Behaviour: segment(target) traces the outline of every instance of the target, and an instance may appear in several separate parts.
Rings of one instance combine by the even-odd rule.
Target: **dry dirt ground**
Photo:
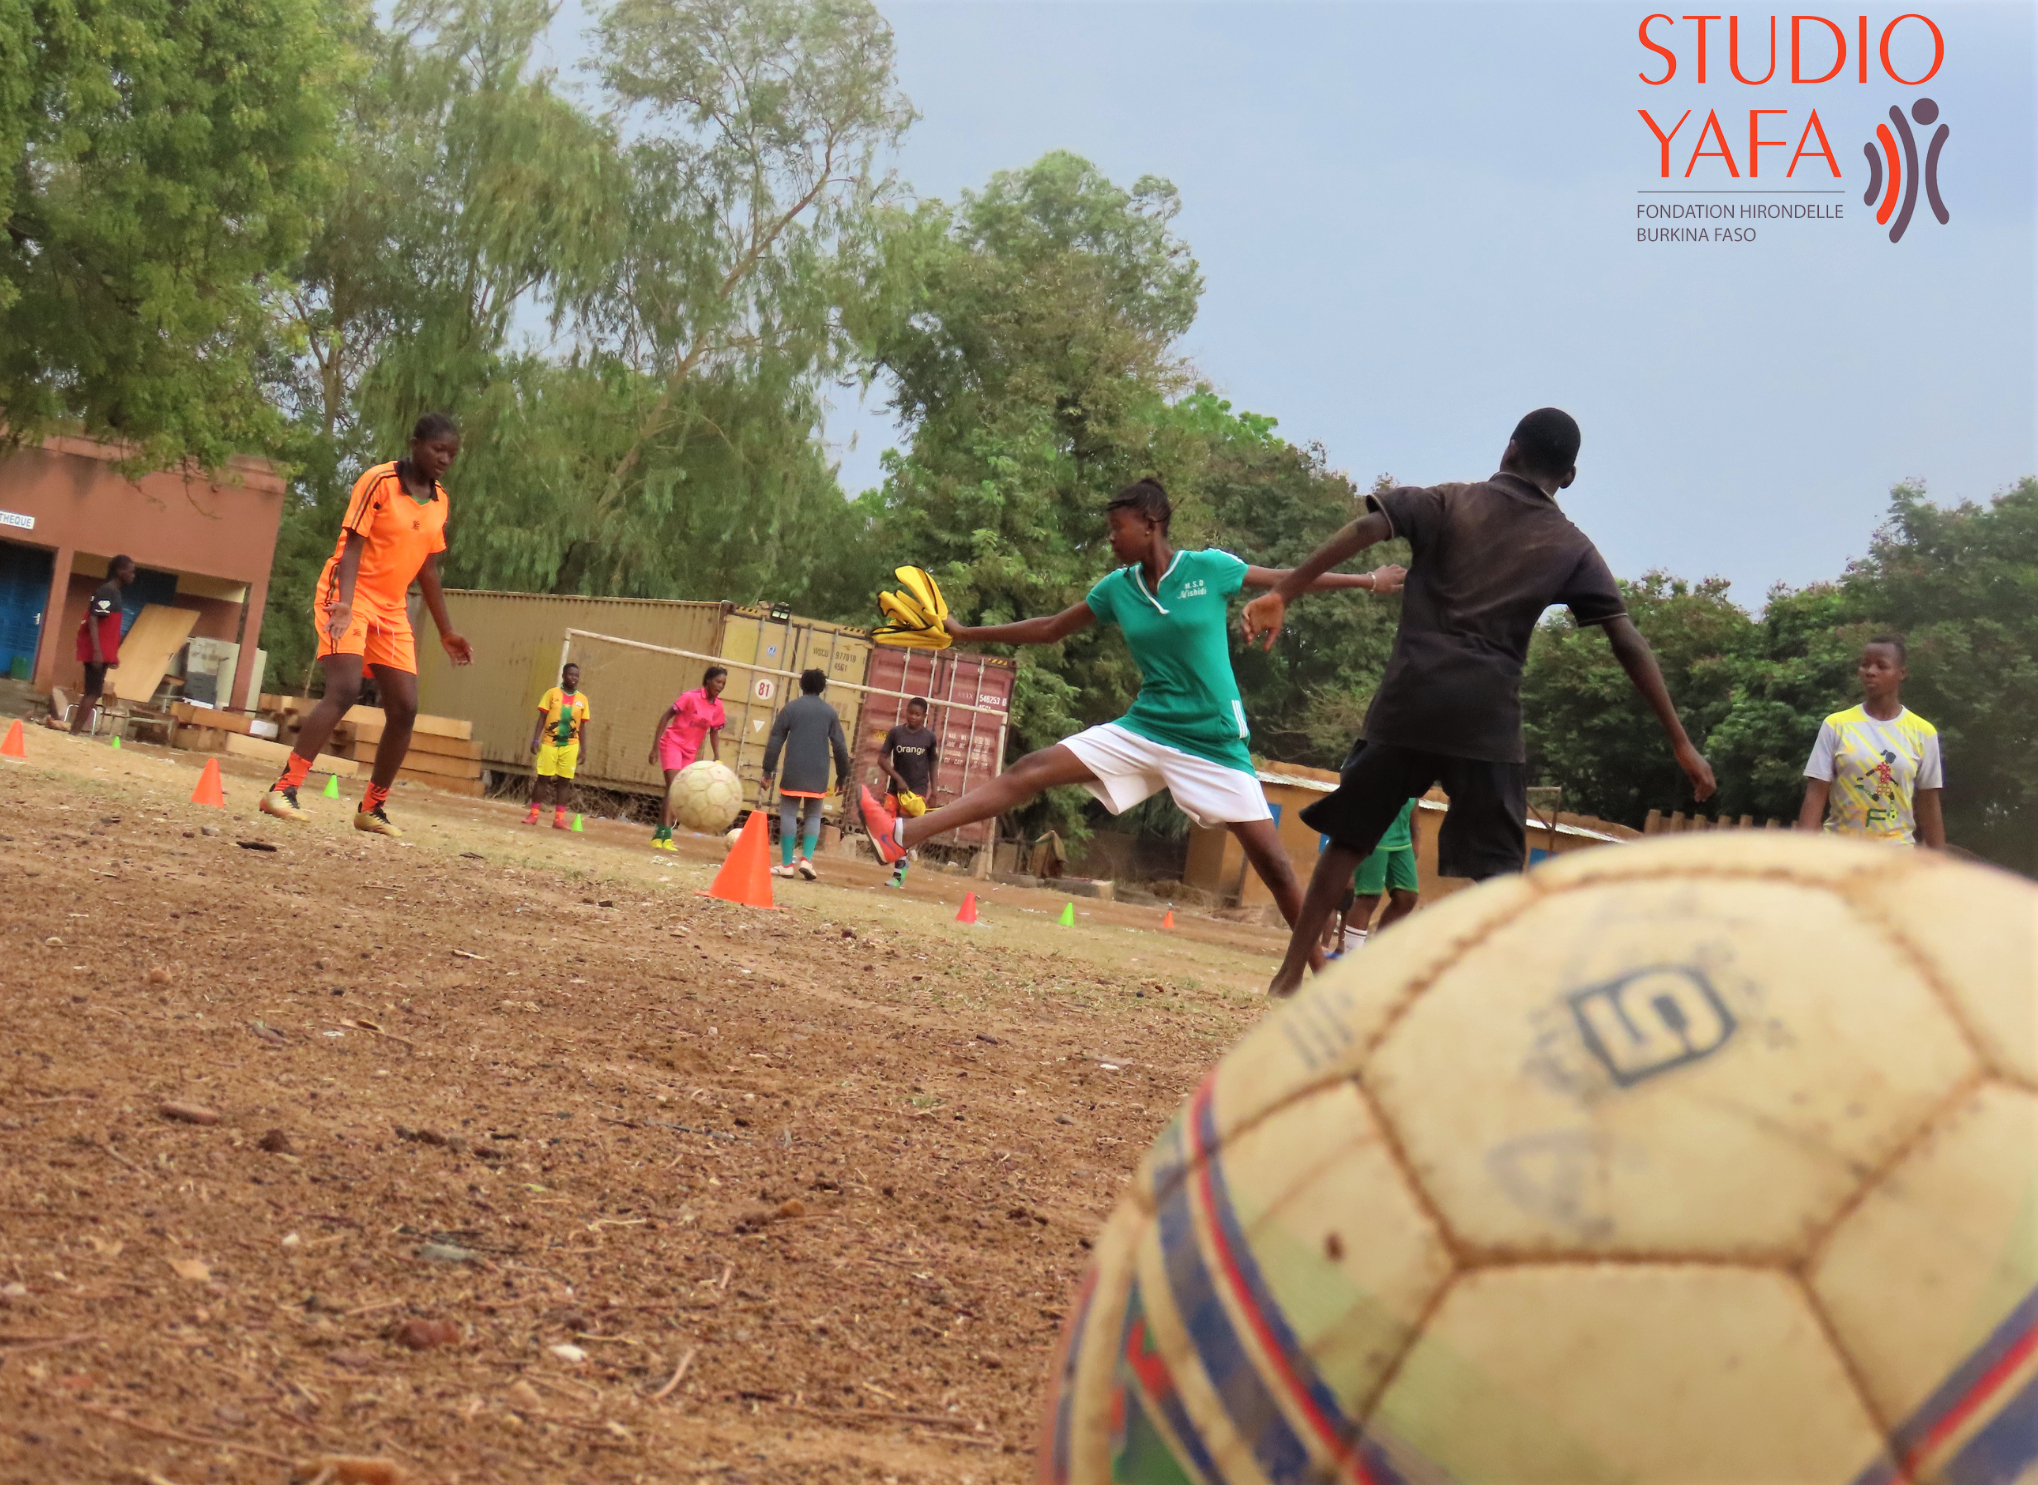
[[[720,843],[652,854],[641,828],[592,822],[583,836],[520,827],[515,807],[399,789],[391,809],[410,837],[390,842],[347,829],[358,784],[298,827],[253,812],[266,772],[229,764],[226,810],[189,804],[197,759],[29,731],[29,761],[0,760],[0,897],[7,1034],[0,1046],[0,1481],[284,1482],[291,1461],[325,1453],[382,1456],[427,1482],[1014,1482],[1030,1478],[1039,1384],[1088,1241],[1149,1141],[1193,1083],[1262,1011],[1275,934],[1188,917],[1164,935],[1152,910],[1081,903],[1076,928],[1055,927],[1061,898],[997,888],[974,929],[950,921],[969,881],[921,870],[903,894],[880,889],[878,867],[829,862],[823,884],[783,883],[771,914],[703,899]],[[165,1103],[200,1105],[217,1123],[166,1117]]]

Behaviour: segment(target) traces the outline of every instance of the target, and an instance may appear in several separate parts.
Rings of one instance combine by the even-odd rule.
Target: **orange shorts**
[[[364,603],[357,597],[348,627],[336,644],[327,632],[331,605],[315,602],[314,617],[318,642],[317,658],[322,659],[335,655],[358,655],[366,667],[379,667],[416,674],[417,666],[413,633],[406,610],[402,606],[391,610]]]

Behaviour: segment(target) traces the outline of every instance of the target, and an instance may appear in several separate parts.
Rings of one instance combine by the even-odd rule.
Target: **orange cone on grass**
[[[225,802],[221,778],[217,759],[208,759],[191,799],[191,803],[224,808]]]
[[[967,892],[955,919],[956,923],[973,924],[978,922],[977,900],[974,892]]]
[[[1160,927],[1165,930],[1175,927],[1174,915],[1170,904],[1165,912]]]
[[[0,756],[16,758],[27,758],[23,725],[19,719],[15,719],[7,730],[4,741],[0,741]]]
[[[770,882],[768,829],[763,810],[753,810],[710,887],[703,895],[748,906],[769,909],[774,907]]]

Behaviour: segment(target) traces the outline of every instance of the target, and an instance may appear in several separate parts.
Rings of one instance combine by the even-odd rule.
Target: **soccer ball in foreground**
[[[2038,1478],[2038,890],[2017,878],[1922,851],[1737,832],[1596,849],[1451,897],[1357,953],[1258,1026],[1219,1064],[1157,1141],[1099,1240],[1051,1381],[1040,1468],[1043,1481],[1156,1485],[1615,1485],[2008,1485]]]
[[[733,770],[716,761],[698,761],[681,770],[672,781],[668,796],[676,821],[690,830],[718,835],[727,830],[743,806],[741,783]]]

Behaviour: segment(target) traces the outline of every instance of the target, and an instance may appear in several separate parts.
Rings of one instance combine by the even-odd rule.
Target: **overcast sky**
[[[1586,439],[1568,508],[1624,576],[1654,568],[1731,578],[1740,601],[1758,607],[1769,584],[1831,577],[1864,548],[1897,479],[1923,477],[1937,500],[1982,499],[2038,469],[2037,8],[2021,4],[1931,6],[1946,43],[1941,71],[1921,88],[1892,83],[1872,56],[1868,84],[1855,82],[1855,5],[1834,13],[1851,43],[1846,69],[1830,84],[1790,84],[1789,8],[1775,7],[1783,56],[1769,85],[1749,88],[1728,76],[1724,20],[1710,27],[1707,84],[1697,85],[1694,25],[1654,28],[1681,60],[1670,84],[1645,86],[1665,65],[1637,41],[1640,4],[1186,3],[1175,0],[878,0],[897,33],[900,82],[921,113],[894,164],[919,195],[946,198],[1059,147],[1082,153],[1122,184],[1157,173],[1181,190],[1179,230],[1200,260],[1207,288],[1186,348],[1202,375],[1239,406],[1275,416],[1291,441],[1318,441],[1361,484],[1384,470],[1411,484],[1487,475],[1519,413],[1552,402],[1579,417]],[[1863,147],[1894,103],[1907,108],[1929,95],[1950,131],[1938,175],[1950,222],[1935,221],[1922,194],[1900,244],[1874,224]],[[1843,220],[1757,223],[1753,244],[1637,243],[1637,203],[1682,200],[1840,205]],[[897,431],[847,393],[829,422],[847,491],[879,482],[878,455]],[[1741,177],[1706,159],[1684,178],[1690,148],[1708,110],[1717,110]],[[1814,158],[1783,175],[1814,106],[1844,177]],[[1892,60],[1906,77],[1929,65],[1932,38],[1913,20],[1892,39]],[[1743,17],[1742,72],[1761,75],[1770,9]],[[1668,182],[1639,107],[1667,126],[1693,109],[1672,147]],[[1764,119],[1762,175],[1746,175],[1749,107],[1789,110]],[[1666,189],[1840,191],[1837,195],[1642,196]],[[1871,13],[1871,51],[1898,7]]]

